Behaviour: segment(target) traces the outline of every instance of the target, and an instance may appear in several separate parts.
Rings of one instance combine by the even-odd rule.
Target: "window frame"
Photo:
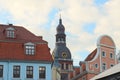
[[[15,38],[15,29],[12,27],[10,27],[6,29],[6,36],[9,38]]]
[[[3,78],[3,75],[4,65],[0,65],[0,78]]]
[[[44,66],[39,66],[39,79],[46,79],[46,67]]]
[[[26,66],[26,78],[33,78],[33,66]]]
[[[20,78],[20,72],[21,68],[20,70],[20,65],[14,65],[13,68],[13,78]],[[15,70],[15,75],[14,73]]]
[[[25,47],[25,54],[28,55],[35,55],[36,49],[36,47],[34,43],[29,42],[24,45]]]
[[[111,51],[110,56],[111,57],[109,58],[114,59],[114,55]],[[112,53],[112,57],[111,55]]]
[[[106,57],[106,53],[107,52],[103,51],[102,50],[102,57]],[[104,52],[104,56],[103,53],[103,52]]]
[[[66,64],[66,70],[69,70],[69,64]]]
[[[94,65],[97,70],[98,68],[99,67],[97,63],[94,64]],[[97,66],[96,67],[96,65],[97,65]]]
[[[102,69],[104,72],[107,68],[107,64],[106,63],[102,63]],[[104,64],[106,65],[103,65]]]

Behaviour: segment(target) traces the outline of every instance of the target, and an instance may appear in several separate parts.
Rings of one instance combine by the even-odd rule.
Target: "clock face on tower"
[[[67,53],[66,52],[62,52],[62,57],[65,58],[67,57]]]

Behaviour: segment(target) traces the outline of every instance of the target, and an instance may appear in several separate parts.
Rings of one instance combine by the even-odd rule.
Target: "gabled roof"
[[[85,60],[85,61],[89,61],[93,59],[95,56],[97,52],[97,47],[93,52],[89,54]]]
[[[17,61],[15,60],[22,61],[20,60],[25,61],[45,61],[50,62],[54,61],[52,59],[51,53],[50,55],[50,50],[46,41],[41,38],[43,37],[39,37],[35,35],[23,27],[10,25],[0,25],[0,60],[13,60]],[[26,55],[25,52],[25,44],[28,43],[34,43],[35,45],[35,55]],[[6,37],[5,30],[10,27],[13,27],[15,30],[16,37],[14,39],[8,38]]]

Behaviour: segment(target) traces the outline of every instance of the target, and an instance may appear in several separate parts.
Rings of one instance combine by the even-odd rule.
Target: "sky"
[[[11,24],[24,27],[33,33],[38,36],[43,36],[43,39],[47,41],[52,53],[52,52],[55,47],[55,40],[56,28],[59,22],[60,14],[61,14],[62,21],[65,28],[66,33],[67,37],[67,47],[70,49],[74,63],[75,66],[79,66],[79,61],[83,61],[93,50],[97,48],[97,40],[100,36],[105,35],[107,35],[111,37],[114,41],[116,45],[116,50],[117,54],[120,49],[120,5],[120,0],[0,0],[0,24]]]

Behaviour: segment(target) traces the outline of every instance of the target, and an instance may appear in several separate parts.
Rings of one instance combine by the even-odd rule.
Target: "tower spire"
[[[60,16],[59,20],[59,24],[62,24],[61,13],[61,9],[59,9],[59,18]]]

